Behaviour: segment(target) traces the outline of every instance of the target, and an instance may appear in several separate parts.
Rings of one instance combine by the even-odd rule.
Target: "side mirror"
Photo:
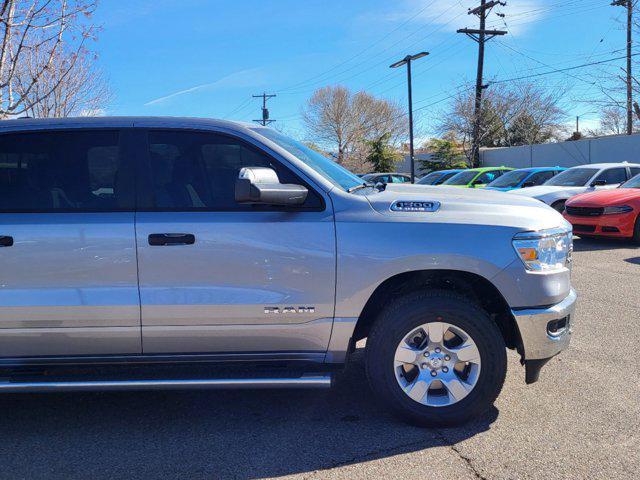
[[[536,186],[534,181],[527,181],[522,184],[521,188],[526,188]]]
[[[304,204],[308,194],[308,190],[304,187],[300,185],[290,184],[281,184],[276,173],[273,169],[260,167],[247,167],[241,169],[235,187],[235,198],[237,202],[242,203],[291,206]]]
[[[472,185],[474,188],[480,185],[484,185],[483,184],[481,180],[475,180],[472,184]]]
[[[593,187],[603,186],[607,185],[607,182],[604,180],[596,180],[591,183],[592,188]]]

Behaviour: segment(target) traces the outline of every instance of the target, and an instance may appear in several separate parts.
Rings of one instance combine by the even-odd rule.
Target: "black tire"
[[[565,206],[566,200],[560,200],[555,202],[550,206],[560,213],[563,213],[565,209]]]
[[[634,228],[634,233],[632,239],[633,243],[640,244],[640,215],[639,215],[636,220]]]
[[[413,424],[426,427],[459,425],[482,414],[491,407],[501,390],[505,379],[507,366],[506,347],[500,330],[483,309],[463,296],[447,291],[432,291],[409,294],[388,305],[379,315],[367,339],[366,352],[366,371],[372,390],[393,412]],[[477,383],[471,392],[461,400],[448,406],[437,407],[424,405],[412,399],[403,391],[395,377],[394,366],[395,350],[405,336],[413,329],[440,316],[446,322],[462,329],[471,336],[480,353],[481,367]]]

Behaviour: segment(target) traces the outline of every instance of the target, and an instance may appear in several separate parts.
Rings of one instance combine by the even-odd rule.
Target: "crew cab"
[[[557,212],[538,201],[499,193],[413,185],[371,185],[302,144],[266,127],[210,119],[105,117],[95,118],[2,121],[0,132],[0,392],[182,388],[329,388],[335,372],[346,364],[358,341],[366,338],[365,363],[372,390],[396,413],[419,425],[457,424],[480,414],[494,402],[506,378],[506,348],[518,350],[524,364],[527,384],[537,380],[542,365],[569,345],[576,295],[570,285],[571,227]]]

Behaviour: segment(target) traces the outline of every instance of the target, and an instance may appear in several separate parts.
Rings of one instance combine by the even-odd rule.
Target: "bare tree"
[[[564,115],[559,103],[563,92],[548,92],[537,86],[529,84],[518,84],[507,87],[499,83],[488,88],[483,98],[480,126],[480,147],[503,147],[547,142],[561,139],[565,132],[562,120]],[[470,89],[465,89],[454,100],[448,110],[442,113],[442,118],[437,129],[443,134],[454,134],[456,139],[461,143],[466,157],[471,160],[471,143],[474,120],[474,96]]]
[[[95,9],[97,0],[0,0],[0,118],[24,113],[53,93],[58,84],[65,80],[83,51],[86,41],[94,35],[95,27],[88,20]],[[49,88],[40,87],[41,80],[53,67],[55,60],[62,55],[71,60],[64,64],[64,69],[56,75],[57,81],[50,83]],[[39,87],[41,91],[36,95],[32,92]],[[66,53],[62,52],[66,46]]]
[[[30,90],[23,80],[31,78],[41,63],[41,58],[29,56],[21,68],[27,71],[17,76],[15,90],[25,99],[26,113],[33,117],[50,117],[87,116],[98,115],[110,101],[111,97],[110,89],[101,72],[94,66],[94,59],[88,52],[68,53],[64,49],[54,55],[50,66],[43,74],[38,82]]]
[[[369,167],[367,160],[368,150],[367,141],[377,139],[388,133],[391,144],[396,144],[406,129],[404,111],[397,105],[386,100],[378,99],[364,92],[354,93],[342,86],[326,86],[315,91],[302,110],[302,117],[307,129],[309,139],[325,148],[336,152],[336,161],[356,171],[366,171]]]

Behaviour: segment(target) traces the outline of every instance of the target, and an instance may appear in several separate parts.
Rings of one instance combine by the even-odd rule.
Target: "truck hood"
[[[623,204],[626,202],[640,202],[640,189],[630,188],[618,188],[611,190],[603,190],[581,194],[570,199],[567,203],[574,206],[595,206],[599,207],[604,206],[609,206]]]
[[[510,227],[520,230],[537,230],[560,227],[571,227],[560,214],[545,204],[531,198],[517,196],[507,193],[482,189],[462,189],[453,187],[413,185],[396,185],[388,184],[385,191],[365,194],[374,210],[381,214],[403,221],[418,221]],[[438,202],[439,208],[434,212],[404,212],[392,211],[391,206],[397,201]]]

